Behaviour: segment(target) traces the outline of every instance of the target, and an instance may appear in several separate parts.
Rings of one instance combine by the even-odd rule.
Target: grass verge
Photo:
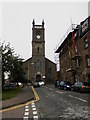
[[[17,89],[6,90],[2,91],[2,100],[4,100],[9,99],[14,97],[20,92],[22,88],[15,88]]]

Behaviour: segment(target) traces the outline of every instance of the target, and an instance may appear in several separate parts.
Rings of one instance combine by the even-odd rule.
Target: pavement
[[[34,94],[32,88],[32,86],[27,86],[23,87],[20,93],[15,97],[10,99],[4,100],[2,102],[2,109],[9,108],[16,105],[23,104],[31,100],[34,100]]]

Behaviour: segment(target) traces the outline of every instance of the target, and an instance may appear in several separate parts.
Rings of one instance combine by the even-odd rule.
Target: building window
[[[75,52],[77,55],[78,50],[76,44],[75,47]]]
[[[87,55],[87,66],[90,67],[90,59]]]
[[[77,70],[80,66],[80,59],[77,58],[76,60],[76,64]]]
[[[74,38],[78,37],[77,36],[77,31],[74,35]]]
[[[88,39],[86,37],[84,40],[84,45],[85,49],[88,48]]]
[[[79,67],[79,62],[77,58],[76,60],[76,65],[78,69]]]

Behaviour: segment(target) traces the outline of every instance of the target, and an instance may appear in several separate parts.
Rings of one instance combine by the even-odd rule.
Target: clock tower
[[[38,80],[46,78],[45,77],[45,34],[44,36],[45,32],[44,25],[44,20],[43,20],[41,25],[35,25],[35,21],[33,19],[32,26],[32,71],[33,69],[32,73],[33,79],[37,79]]]
[[[45,33],[44,20],[42,20],[42,23],[38,25],[34,23],[36,22],[33,19],[32,26],[32,57],[28,59],[25,62],[24,60],[23,67],[25,71],[25,78],[28,82],[31,81],[32,83],[36,80],[38,81],[42,80],[46,83],[54,83],[54,81],[56,78],[56,64],[47,58],[45,56]]]

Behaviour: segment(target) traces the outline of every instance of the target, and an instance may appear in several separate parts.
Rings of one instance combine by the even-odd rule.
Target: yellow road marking
[[[0,109],[0,113],[3,112],[9,111],[12,110],[25,106],[26,104],[30,104],[34,102],[36,102],[40,99],[34,88],[32,86],[33,93],[34,91],[35,99],[35,100],[30,101],[23,104],[18,105],[8,108],[1,110]]]

